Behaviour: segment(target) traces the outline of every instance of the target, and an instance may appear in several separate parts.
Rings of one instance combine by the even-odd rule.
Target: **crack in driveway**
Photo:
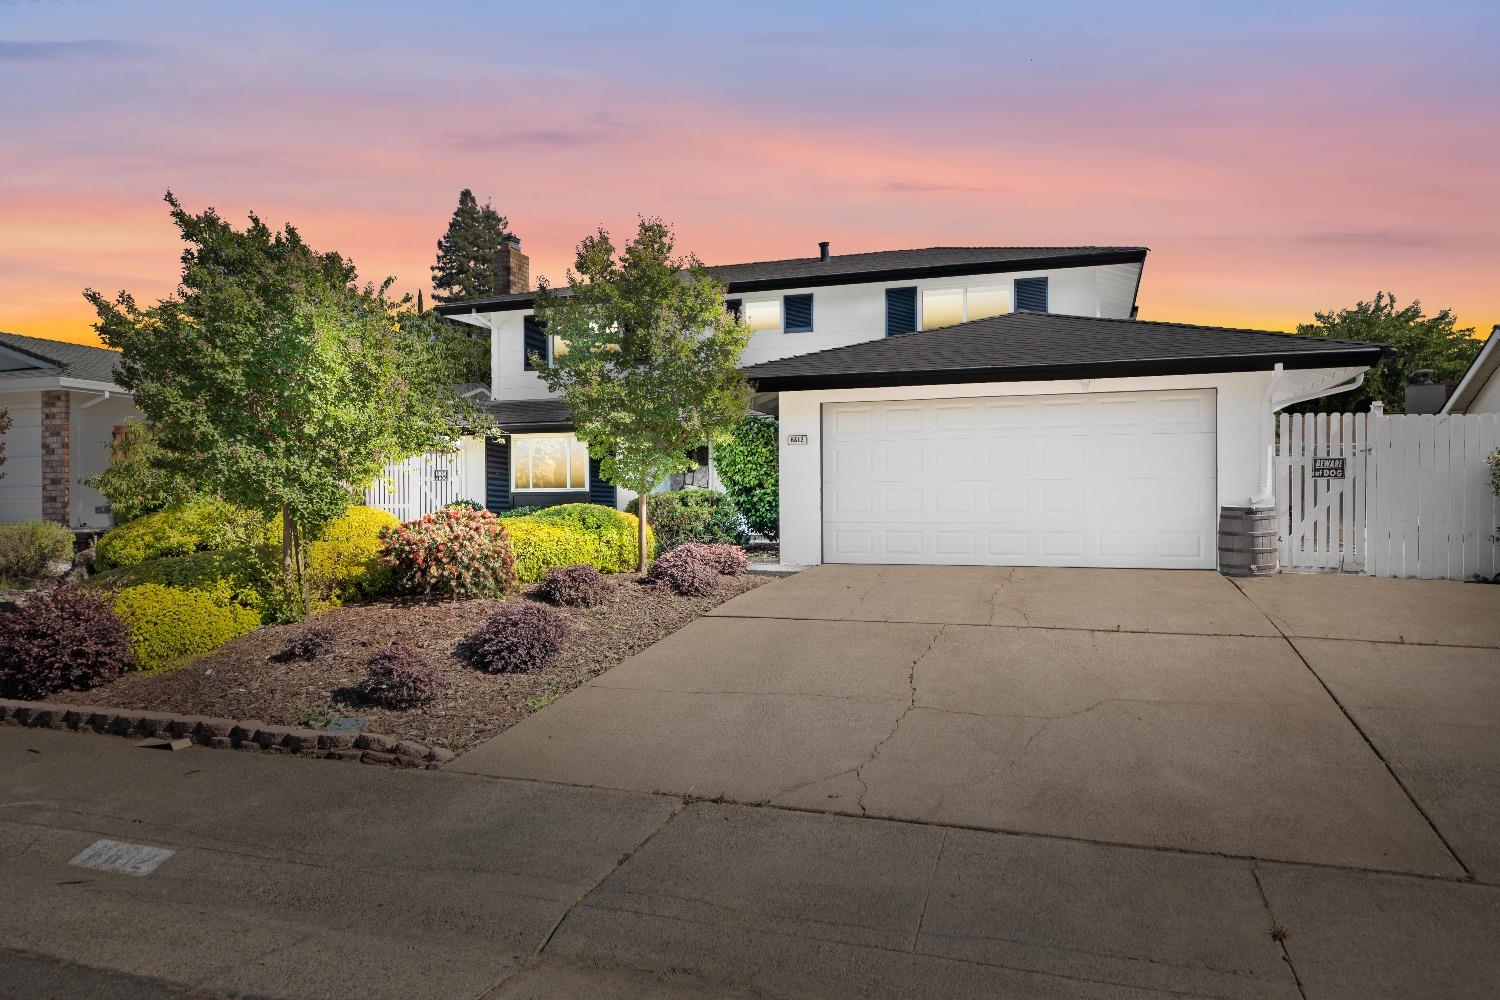
[[[867,814],[865,800],[870,788],[863,775],[864,769],[874,762],[887,742],[894,738],[906,717],[917,707],[917,692],[916,675],[917,667],[932,650],[948,627],[944,625],[939,627],[926,648],[912,662],[908,672],[908,682],[910,689],[910,698],[909,703],[896,719],[888,733],[876,743],[870,755],[863,764],[854,769],[854,775],[861,788],[856,804],[862,816]]]

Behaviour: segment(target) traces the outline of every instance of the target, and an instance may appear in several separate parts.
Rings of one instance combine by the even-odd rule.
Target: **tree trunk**
[[[639,573],[644,576],[649,570],[649,554],[647,521],[648,511],[648,493],[643,492],[638,495],[638,535]]]
[[[306,565],[305,550],[300,533],[300,528],[293,520],[293,527],[296,577],[303,617],[310,617],[310,595],[306,577]]]
[[[289,582],[294,570],[294,554],[295,522],[290,506],[283,505],[282,510],[282,566],[284,575]]]

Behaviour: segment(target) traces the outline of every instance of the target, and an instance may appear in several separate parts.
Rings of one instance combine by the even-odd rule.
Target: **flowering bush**
[[[295,634],[280,655],[282,660],[298,660],[309,661],[329,653],[334,648],[335,638],[333,631],[327,626],[315,624],[307,627]]]
[[[359,685],[360,694],[368,700],[392,709],[407,709],[433,701],[451,684],[440,670],[422,651],[396,642],[385,650],[376,654],[368,661],[367,672]]]
[[[109,681],[136,664],[128,630],[103,595],[74,586],[32,595],[19,609],[0,614],[0,696],[19,698],[41,698],[63,689],[84,690]]]
[[[704,560],[714,567],[722,575],[737,576],[748,568],[748,559],[743,548],[736,545],[724,543],[715,543],[702,546]]]
[[[568,620],[559,612],[546,606],[522,600],[508,601],[489,618],[481,629],[461,644],[460,653],[473,665],[488,672],[525,672],[544,666],[554,658],[569,634]]]
[[[515,581],[515,563],[507,529],[491,512],[451,506],[382,532],[385,548],[383,563],[392,570],[396,587],[404,592],[458,598],[502,595]]]
[[[592,607],[603,603],[612,597],[616,589],[615,583],[592,566],[581,565],[548,568],[538,591],[539,596],[555,604],[579,607]]]

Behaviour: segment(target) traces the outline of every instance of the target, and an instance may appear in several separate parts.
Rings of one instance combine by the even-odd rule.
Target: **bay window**
[[[511,436],[512,492],[588,490],[588,453],[586,444],[570,433],[515,435]]]

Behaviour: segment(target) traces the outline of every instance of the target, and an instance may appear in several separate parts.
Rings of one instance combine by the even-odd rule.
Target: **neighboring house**
[[[1444,414],[1471,414],[1500,413],[1500,334],[1500,324],[1497,324],[1460,382],[1441,410]]]
[[[81,530],[104,529],[112,524],[107,501],[84,481],[107,468],[113,434],[130,418],[140,416],[129,396],[113,381],[118,354],[106,349],[0,332],[0,406],[8,410],[13,423],[4,436],[6,461],[0,468],[0,523],[41,517]]]
[[[727,287],[727,302],[756,331],[742,357],[758,410],[780,417],[781,561],[796,566],[826,562],[1215,568],[1220,507],[1272,504],[1273,412],[1289,404],[1353,388],[1388,349],[1373,344],[1133,319],[1146,250],[1138,247],[936,248],[833,256],[824,243],[816,257],[709,268]],[[627,497],[597,479],[597,463],[573,434],[566,408],[531,369],[530,355],[548,356],[553,346],[533,318],[528,262],[513,237],[497,256],[498,286],[511,291],[482,301],[441,306],[441,314],[491,331],[493,413],[506,437],[487,445],[484,502],[491,508],[586,499],[621,505]]]

